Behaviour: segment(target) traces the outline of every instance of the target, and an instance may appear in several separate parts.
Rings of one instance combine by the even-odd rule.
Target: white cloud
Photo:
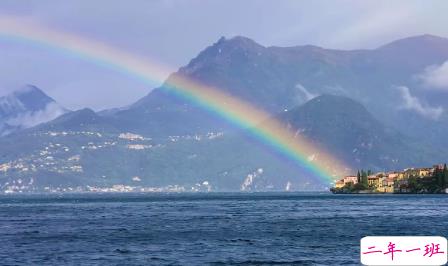
[[[424,72],[420,76],[421,79],[425,85],[429,88],[443,90],[447,90],[448,92],[448,61],[445,61],[444,63],[438,66],[436,65],[430,66],[426,68]]]
[[[63,114],[67,111],[58,104],[51,101],[44,109],[36,112],[27,112],[21,113],[15,117],[10,119],[6,121],[9,125],[17,127],[28,128],[54,119]]]
[[[303,94],[305,101],[308,101],[320,95],[312,93],[308,90],[302,85],[299,82],[297,85],[296,83],[296,88],[299,89],[302,94]]]
[[[404,104],[400,107],[401,109],[412,110],[420,114],[421,115],[431,119],[437,120],[443,112],[444,111],[442,107],[441,106],[435,107],[428,106],[422,103],[417,97],[412,95],[409,88],[404,86],[400,86],[396,88],[400,91],[402,97],[403,103]]]

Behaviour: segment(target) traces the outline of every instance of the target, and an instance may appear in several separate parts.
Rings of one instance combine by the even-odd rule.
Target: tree
[[[354,186],[353,182],[349,182],[345,184],[344,189],[349,192],[353,192],[354,190]]]
[[[442,188],[444,189],[448,187],[448,171],[447,166],[448,165],[444,164],[443,173],[443,184]]]
[[[409,188],[411,193],[419,193],[422,188],[418,181],[417,177],[413,175],[411,175],[408,179],[408,188]]]
[[[434,175],[435,182],[440,189],[443,189],[444,185],[444,175],[445,169],[442,169],[436,168]]]
[[[361,178],[362,184],[366,187],[368,187],[368,173],[363,170],[361,170]]]
[[[353,188],[356,192],[357,191],[365,190],[368,188],[366,187],[361,183],[358,183],[354,185]]]
[[[357,176],[357,183],[361,183],[361,175],[359,170],[358,169]]]

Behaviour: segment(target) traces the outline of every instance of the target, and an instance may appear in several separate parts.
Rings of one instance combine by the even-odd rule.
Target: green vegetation
[[[445,193],[448,189],[448,173],[447,165],[436,165],[431,168],[411,168],[407,169],[402,172],[378,173],[374,174],[370,170],[366,171],[362,169],[357,171],[356,182],[352,182],[354,177],[347,177],[343,178],[337,182],[335,187],[331,188],[332,193],[401,193],[428,194]]]

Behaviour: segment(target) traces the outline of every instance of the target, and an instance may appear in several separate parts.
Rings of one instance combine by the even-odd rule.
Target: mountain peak
[[[0,118],[13,115],[13,116],[19,112],[27,111],[31,112],[35,112],[44,109],[48,104],[56,102],[52,98],[48,96],[41,90],[35,86],[31,85],[27,85],[5,96],[0,97]]]
[[[81,117],[85,118],[96,119],[98,116],[92,109],[88,108],[84,108],[77,110],[67,114],[62,117],[71,117],[69,118],[77,117]]]
[[[13,92],[7,97],[16,99],[22,104],[25,109],[32,111],[37,111],[45,108],[48,104],[56,102],[50,97],[37,87],[33,85],[26,85],[21,88]]]
[[[57,130],[80,131],[103,132],[114,133],[119,130],[114,126],[116,125],[115,121],[111,118],[99,116],[96,112],[89,108],[84,108],[79,110],[73,111],[66,113],[47,123],[42,124],[35,128],[42,131]]]
[[[236,36],[229,38],[222,37],[215,43],[204,51],[209,50],[218,55],[224,56],[238,52],[242,52],[246,53],[257,52],[257,53],[261,50],[265,49],[265,47],[259,44],[253,40],[247,37],[241,36]]]
[[[0,98],[0,136],[8,134],[18,130],[34,126],[41,123],[51,120],[68,111],[62,107],[40,89],[33,85],[27,85],[7,95]]]
[[[311,100],[304,105],[311,105],[317,103],[321,103],[319,104],[326,103],[336,103],[341,105],[348,104],[352,104],[361,105],[361,104],[352,99],[348,97],[338,95],[328,94],[323,94],[321,95],[316,97]]]
[[[398,48],[401,49],[419,49],[431,47],[431,48],[444,47],[448,47],[448,39],[443,37],[438,36],[429,34],[425,34],[419,35],[396,40],[382,46],[377,49],[380,50],[385,50]]]
[[[32,94],[34,93],[44,95],[48,97],[43,91],[36,86],[31,84],[27,84],[14,91],[12,94],[18,96],[26,94]]]
[[[370,115],[364,106],[360,103],[348,97],[328,94],[323,94],[312,99],[301,106],[297,107],[297,112],[312,114],[313,113],[317,114],[318,113],[326,117],[332,117],[345,116],[347,115],[357,117],[364,117]]]
[[[241,36],[236,36],[229,39],[222,37],[216,42],[202,51],[196,58],[192,59],[187,66],[180,68],[179,72],[183,74],[191,75],[199,69],[207,69],[213,66],[223,67],[234,61],[240,61],[252,55],[260,54],[266,48],[249,38]]]
[[[215,44],[215,45],[222,46],[231,46],[243,48],[255,48],[264,47],[253,40],[247,37],[237,35],[233,37],[229,38],[221,37]]]
[[[404,165],[409,164],[407,155],[414,150],[420,150],[422,147],[414,146],[408,138],[394,129],[387,126],[378,120],[360,103],[352,99],[343,96],[327,95],[322,95],[311,100],[303,105],[289,111],[280,114],[278,118],[286,124],[291,129],[296,130],[297,134],[302,134],[326,149],[332,151],[332,153],[343,161],[348,162],[354,168],[393,169],[397,164]],[[394,159],[400,157],[400,161]]]
[[[54,120],[51,121],[47,124],[53,125],[57,125],[61,124],[68,125],[73,125],[71,124],[78,125],[84,123],[92,123],[96,121],[99,117],[92,109],[88,108],[84,108],[79,110],[69,112],[60,116]]]

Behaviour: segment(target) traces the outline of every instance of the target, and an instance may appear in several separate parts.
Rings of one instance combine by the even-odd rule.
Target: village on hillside
[[[370,171],[359,170],[356,176],[346,176],[336,181],[335,186],[331,188],[330,191],[337,194],[352,193],[427,193],[431,194],[436,193],[448,193],[448,170],[446,164],[440,164],[425,168],[408,168],[401,171],[383,172],[373,173]]]

